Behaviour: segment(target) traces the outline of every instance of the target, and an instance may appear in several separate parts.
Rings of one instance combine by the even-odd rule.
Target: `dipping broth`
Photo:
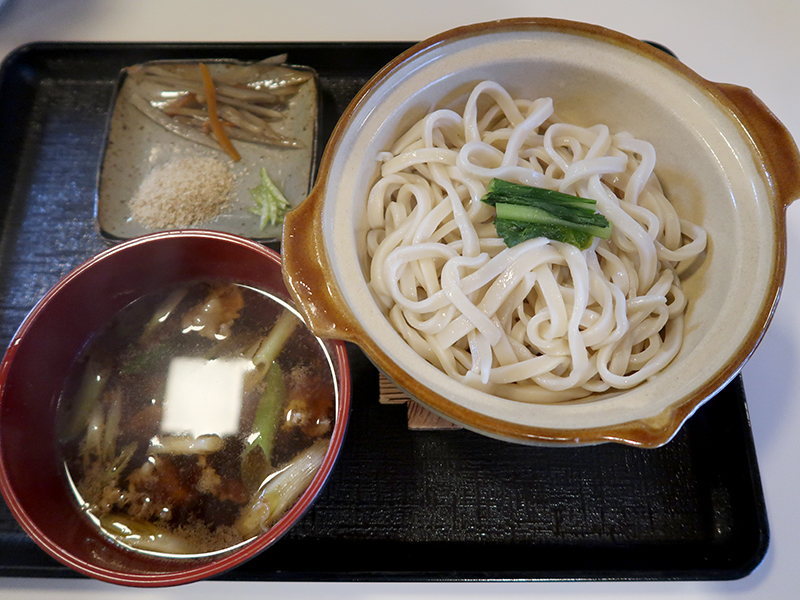
[[[142,552],[185,556],[221,552],[242,544],[271,527],[307,488],[325,456],[333,427],[337,392],[331,358],[322,344],[283,301],[257,289],[228,282],[201,282],[139,298],[118,313],[109,325],[89,342],[71,370],[58,406],[59,441],[68,480],[87,515],[114,541]]]

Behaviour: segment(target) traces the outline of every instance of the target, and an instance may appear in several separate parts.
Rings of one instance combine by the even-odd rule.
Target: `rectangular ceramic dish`
[[[248,102],[224,96],[229,101],[237,102],[236,106],[223,106],[222,110],[235,113],[227,118],[247,122],[246,115],[260,124],[247,123],[262,133],[253,136],[252,130],[230,127],[242,135],[261,140],[270,139],[272,143],[256,143],[235,139],[234,146],[240,157],[234,162],[198,125],[203,119],[189,115],[204,111],[197,109],[197,81],[186,77],[199,78],[199,61],[156,60],[124,68],[120,73],[110,112],[104,153],[99,171],[95,207],[96,227],[100,234],[111,241],[123,240],[167,228],[186,227],[190,213],[175,217],[181,211],[169,210],[167,214],[157,214],[157,220],[166,220],[179,225],[161,226],[140,222],[130,202],[143,189],[152,189],[162,173],[177,162],[206,161],[231,174],[232,187],[228,201],[216,218],[190,224],[196,227],[213,229],[239,235],[263,242],[280,240],[281,222],[261,222],[250,191],[258,186],[262,169],[281,191],[290,207],[298,204],[309,194],[316,151],[319,96],[315,71],[306,67],[280,64],[281,58],[276,56],[260,61],[201,60],[213,77],[223,77],[223,91],[238,90],[252,100]],[[281,98],[267,89],[270,83],[281,89],[296,90]],[[166,110],[187,111],[188,115],[169,116],[154,104]],[[271,116],[259,116],[249,110],[268,111]],[[169,198],[180,197],[167,195],[160,200],[169,207]],[[281,81],[303,81],[284,85],[280,88]],[[182,86],[193,91],[174,91]]]
[[[378,404],[378,372],[356,347],[349,348],[354,385],[352,419],[339,463],[314,507],[286,537],[255,559],[222,577],[237,580],[446,581],[485,580],[620,579],[632,580],[729,579],[746,576],[761,561],[768,545],[768,525],[742,383],[739,377],[688,421],[671,443],[653,451],[608,444],[583,448],[532,448],[503,443],[465,431],[408,431],[405,406]],[[291,63],[306,65],[318,71],[320,91],[319,149],[323,147],[340,114],[365,81],[410,44],[400,43],[188,44],[125,44],[41,43],[23,47],[7,59],[0,72],[0,282],[0,343],[4,348],[30,307],[64,274],[107,244],[94,228],[93,205],[108,113],[120,68],[150,59],[224,59],[255,60],[287,51]],[[0,501],[0,576],[73,576],[71,571],[48,557],[22,531]]]

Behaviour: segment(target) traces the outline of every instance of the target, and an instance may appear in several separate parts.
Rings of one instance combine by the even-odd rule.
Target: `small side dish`
[[[310,68],[285,65],[286,54],[249,64],[230,60],[152,61],[123,69],[108,126],[105,154],[99,170],[95,214],[98,231],[109,240],[122,240],[158,230],[201,227],[237,234],[262,241],[277,240],[280,236],[282,214],[305,198],[310,188],[315,153],[318,94],[315,72]],[[263,189],[265,178],[279,195],[271,194],[265,206],[263,194],[251,190]]]

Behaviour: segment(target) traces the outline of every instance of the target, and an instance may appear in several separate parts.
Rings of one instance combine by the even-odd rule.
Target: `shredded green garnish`
[[[498,234],[504,241],[510,247],[532,238],[545,237],[552,240],[571,244],[581,249],[590,248],[594,236],[606,239],[610,238],[612,226],[606,218],[595,210],[596,201],[549,190],[519,184],[493,178],[488,187],[486,195],[482,198],[483,202],[495,206],[496,210],[495,226]]]
[[[258,186],[248,189],[256,205],[250,208],[250,212],[260,217],[260,229],[264,230],[267,225],[273,226],[281,222],[286,214],[291,208],[291,206],[280,190],[270,178],[267,173],[266,169],[262,167],[260,174],[260,183]]]

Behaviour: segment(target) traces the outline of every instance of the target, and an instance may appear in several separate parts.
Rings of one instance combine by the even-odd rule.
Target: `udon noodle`
[[[678,273],[706,249],[706,233],[702,228],[679,217],[654,173],[656,154],[652,145],[627,133],[612,133],[605,124],[584,128],[557,119],[551,98],[515,99],[499,84],[484,80],[472,90],[462,114],[448,109],[434,110],[410,128],[388,152],[379,153],[380,176],[369,193],[367,242],[371,291],[397,331],[418,354],[456,380],[499,396],[527,402],[558,402],[612,389],[632,388],[660,371],[674,358],[682,345],[686,300]],[[538,237],[508,248],[494,229],[494,208],[480,201],[492,177],[596,200],[596,208],[614,225],[610,240],[595,239],[588,250]]]

